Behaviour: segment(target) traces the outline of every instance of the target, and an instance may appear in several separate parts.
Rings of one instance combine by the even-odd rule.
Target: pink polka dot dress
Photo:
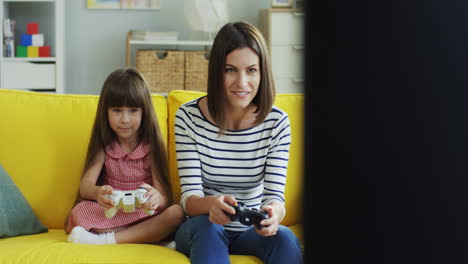
[[[150,163],[148,157],[150,149],[149,144],[139,144],[130,154],[123,152],[116,140],[105,148],[105,164],[104,184],[110,185],[115,190],[133,190],[138,188],[141,184],[146,183],[152,185],[152,179],[150,167]],[[80,226],[87,230],[94,229],[110,229],[120,227],[127,227],[142,221],[150,217],[138,208],[134,213],[124,213],[121,208],[115,216],[110,219],[106,218],[104,210],[96,201],[84,200],[77,204],[69,214],[67,231],[70,232],[73,227]]]

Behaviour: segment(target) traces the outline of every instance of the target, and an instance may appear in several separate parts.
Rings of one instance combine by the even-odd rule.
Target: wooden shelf
[[[131,51],[131,46],[134,45],[140,45],[161,46],[200,46],[211,47],[212,43],[212,41],[205,41],[197,40],[193,41],[189,40],[136,40],[131,38],[131,34],[132,30],[127,33],[126,46],[126,66],[129,67],[131,66],[131,60],[132,56]]]
[[[5,57],[5,52],[0,52],[0,88],[13,89],[36,90],[45,90],[52,91],[58,94],[64,93],[64,46],[65,14],[64,10],[65,0],[0,0],[0,20],[2,21],[7,18],[16,20],[16,34],[24,34],[26,30],[27,23],[34,21],[40,25],[40,33],[44,35],[44,43],[50,47],[50,55],[53,57]],[[2,36],[2,43],[4,43],[3,25],[0,29],[0,36]],[[17,42],[20,36],[16,35]],[[20,43],[15,43],[16,46]]]
[[[54,2],[57,0],[3,0],[3,2]]]
[[[37,57],[33,58],[29,57],[15,57],[13,58],[3,58],[3,61],[6,62],[25,62],[23,61],[30,62],[55,62],[57,58],[53,57]]]
[[[176,40],[130,40],[130,44],[133,45],[171,45],[192,46],[211,46],[213,42],[209,41],[196,41]]]

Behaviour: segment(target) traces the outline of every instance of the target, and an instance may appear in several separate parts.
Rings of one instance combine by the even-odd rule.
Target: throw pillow
[[[13,236],[27,235],[40,233],[48,231],[48,228],[41,223],[32,210],[29,204],[20,191],[0,164],[0,238],[15,237]]]

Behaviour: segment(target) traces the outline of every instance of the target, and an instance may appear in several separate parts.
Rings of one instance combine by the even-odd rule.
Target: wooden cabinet
[[[299,9],[266,9],[260,11],[260,19],[259,28],[266,40],[269,47],[273,72],[277,93],[304,93],[304,76],[303,72],[304,44],[303,29],[304,23],[303,19],[304,15],[303,11]]]
[[[44,35],[44,45],[50,46],[50,57],[6,57],[5,51],[0,52],[0,88],[53,92],[58,93],[64,93],[64,4],[64,0],[0,0],[0,19],[2,22],[0,29],[0,35],[2,38],[2,47],[4,42],[4,32],[3,21],[8,18],[16,21],[14,43],[15,47],[21,44],[21,35],[27,33],[27,23],[39,23],[39,33]]]
[[[29,87],[36,89],[53,89],[56,85],[56,65],[53,63],[37,63],[26,61],[8,61],[3,63],[3,70],[2,87],[12,89],[25,89]]]

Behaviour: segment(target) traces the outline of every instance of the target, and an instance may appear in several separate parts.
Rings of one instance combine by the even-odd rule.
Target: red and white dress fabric
[[[149,144],[143,143],[139,144],[132,153],[124,153],[116,140],[105,148],[105,163],[104,184],[110,185],[115,190],[133,190],[138,188],[141,184],[146,183],[152,185],[152,179],[149,158],[150,147]],[[67,231],[70,232],[73,227],[80,226],[89,231],[91,229],[109,229],[129,226],[150,217],[138,208],[132,213],[125,213],[120,209],[115,216],[109,219],[105,215],[104,208],[99,205],[96,201],[84,200],[77,204],[69,214]]]

